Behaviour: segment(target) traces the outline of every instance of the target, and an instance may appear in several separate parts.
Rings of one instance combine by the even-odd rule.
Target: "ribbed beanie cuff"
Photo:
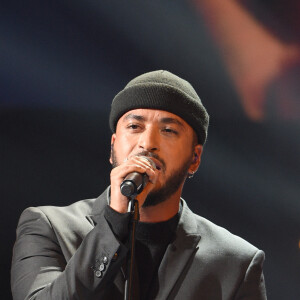
[[[110,120],[110,127],[113,132],[115,132],[117,123],[122,116],[122,115],[131,110],[141,108],[156,109],[170,112],[179,116],[187,122],[195,131],[198,137],[198,143],[204,145],[207,137],[207,132],[209,120],[208,114],[196,92],[188,82],[167,71],[153,71],[155,72],[146,73],[130,81],[123,90],[116,95],[111,105]]]

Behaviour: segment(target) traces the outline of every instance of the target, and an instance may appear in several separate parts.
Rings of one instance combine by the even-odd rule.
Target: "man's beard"
[[[144,209],[146,207],[154,206],[165,201],[176,192],[179,191],[178,190],[185,180],[188,174],[188,170],[192,162],[192,151],[191,154],[186,160],[180,167],[179,169],[173,171],[173,172],[167,179],[163,186],[156,190],[151,191],[148,195],[143,205]],[[116,155],[112,144],[111,152],[112,164],[113,169],[119,165],[117,161]],[[147,156],[151,158],[151,156],[156,158],[161,161],[157,155],[148,152],[150,155],[146,155],[146,153],[138,153],[137,156]],[[162,172],[166,169],[163,168]]]

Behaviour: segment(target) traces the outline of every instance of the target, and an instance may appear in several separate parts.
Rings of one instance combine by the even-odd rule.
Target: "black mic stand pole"
[[[136,201],[136,196],[141,192],[146,185],[149,179],[145,174],[139,174],[135,172],[127,176],[125,180],[121,183],[120,189],[121,193],[128,198],[129,202],[129,207],[131,214],[131,223],[130,221],[131,229],[129,233],[130,253],[127,259],[125,286],[125,290],[124,299],[127,300],[132,300],[133,288],[133,279],[134,265],[135,259],[134,261],[135,249],[135,242],[136,226],[140,218],[139,213],[139,204],[137,200]]]
[[[125,290],[124,299],[126,300],[130,300],[132,299],[133,287],[133,277],[134,267],[135,245],[135,240],[136,226],[139,220],[139,204],[137,200],[135,199],[136,195],[136,194],[131,197],[130,202],[130,211],[132,216],[131,219],[131,229],[129,233],[130,249],[130,255],[128,256],[127,263],[126,271]]]

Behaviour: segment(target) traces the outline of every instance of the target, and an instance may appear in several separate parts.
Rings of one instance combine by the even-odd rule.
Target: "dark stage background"
[[[223,1],[219,0],[195,1],[48,1],[0,2],[0,141],[1,179],[1,282],[0,299],[10,299],[9,273],[16,226],[21,212],[28,206],[49,205],[64,206],[81,199],[98,196],[109,183],[109,171],[110,133],[108,125],[108,115],[112,98],[130,79],[144,72],[160,69],[166,69],[190,81],[198,92],[212,118],[201,166],[196,176],[185,185],[184,197],[195,212],[241,236],[266,252],[265,275],[269,299],[300,299],[300,179],[300,140],[299,135],[300,123],[299,84],[300,74],[299,19],[300,7],[297,1]]]

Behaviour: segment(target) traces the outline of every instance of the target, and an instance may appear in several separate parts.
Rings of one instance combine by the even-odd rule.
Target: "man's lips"
[[[141,156],[146,158],[148,160],[154,163],[157,170],[161,170],[165,171],[165,162],[161,159],[159,158],[157,154],[150,152],[145,152],[147,151],[139,153],[138,152],[137,156]]]
[[[151,157],[146,157],[153,161],[157,170],[161,170],[163,167],[162,168],[162,164],[158,159]]]

